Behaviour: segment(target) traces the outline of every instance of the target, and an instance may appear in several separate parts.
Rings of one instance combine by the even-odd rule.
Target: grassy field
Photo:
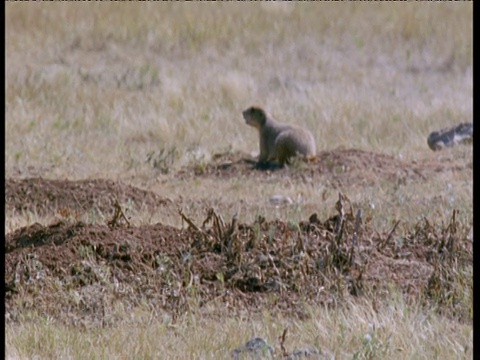
[[[96,3],[6,3],[6,178],[92,179],[104,178],[131,184],[182,204],[193,219],[203,219],[205,206],[212,206],[228,219],[236,213],[241,221],[251,221],[261,214],[267,218],[300,221],[316,211],[322,219],[332,214],[339,191],[347,193],[354,206],[361,209],[379,231],[390,229],[397,219],[410,226],[425,218],[447,225],[454,209],[459,209],[458,221],[467,234],[473,223],[471,171],[439,171],[423,181],[363,185],[354,183],[340,189],[324,183],[282,179],[263,182],[254,177],[223,178],[177,177],[177,171],[186,167],[203,167],[218,154],[244,153],[252,158],[258,154],[258,135],[244,123],[240,112],[254,103],[263,105],[277,120],[309,127],[317,140],[317,151],[352,148],[395,157],[406,164],[453,163],[464,169],[472,162],[472,147],[459,147],[432,153],[425,140],[430,132],[473,119],[472,37],[473,31],[472,3],[266,3],[167,3]],[[186,314],[174,324],[147,306],[133,313],[125,310],[125,319],[119,326],[87,332],[62,326],[38,315],[19,323],[6,323],[7,358],[193,358],[227,358],[230,351],[256,335],[267,338],[277,349],[282,331],[288,326],[287,348],[307,343],[330,352],[337,359],[455,359],[472,357],[472,321],[461,321],[406,302],[392,294],[390,303],[373,312],[370,300],[347,304],[334,311],[312,307],[310,320],[271,317],[268,313],[238,319]],[[5,234],[34,223],[48,224],[55,215],[7,211]],[[132,225],[160,223],[182,226],[182,222],[175,210],[152,213],[137,211],[130,214]],[[276,194],[294,199],[294,206],[273,207],[268,200]],[[90,223],[101,222],[105,219],[87,217]],[[470,298],[472,289],[467,286],[464,297]],[[371,170],[365,163],[365,174]]]
[[[137,311],[132,314],[124,314],[125,321],[117,327],[107,330],[93,330],[85,332],[69,328],[60,330],[46,320],[23,324],[6,329],[7,358],[35,358],[48,359],[55,358],[130,359],[134,358],[143,359],[181,358],[190,359],[227,359],[231,350],[251,338],[261,335],[274,347],[277,354],[281,354],[280,341],[283,331],[287,329],[285,348],[290,351],[300,348],[316,347],[324,354],[326,359],[443,359],[467,359],[473,356],[472,332],[470,327],[406,305],[398,299],[392,298],[390,305],[375,311],[371,304],[365,302],[346,304],[344,309],[334,311],[320,308],[312,309],[311,319],[304,321],[276,317],[272,318],[267,312],[257,319],[247,317],[216,319],[187,315],[172,326],[165,318],[152,318],[151,310]]]

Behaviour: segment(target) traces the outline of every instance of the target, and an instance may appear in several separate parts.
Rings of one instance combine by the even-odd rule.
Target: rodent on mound
[[[259,131],[260,139],[260,147],[259,164],[265,164],[271,162],[275,162],[281,165],[289,162],[293,156],[300,155],[310,159],[316,155],[316,147],[314,138],[310,131],[301,127],[285,124],[276,121],[260,107],[256,106],[251,106],[242,113],[247,124],[255,128]]]

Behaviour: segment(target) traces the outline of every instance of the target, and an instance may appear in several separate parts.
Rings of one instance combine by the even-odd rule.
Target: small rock
[[[305,348],[303,349],[297,349],[292,352],[286,359],[289,360],[293,360],[306,358],[311,359],[331,360],[336,358],[331,354],[322,352],[315,348]]]
[[[243,345],[232,351],[232,357],[234,360],[241,359],[241,354],[244,354],[250,358],[252,357],[256,359],[273,358],[274,349],[264,340],[261,338],[257,337],[250,340]]]
[[[273,205],[277,206],[282,205],[288,205],[293,203],[292,199],[286,196],[278,195],[273,195],[269,200],[269,202]]]

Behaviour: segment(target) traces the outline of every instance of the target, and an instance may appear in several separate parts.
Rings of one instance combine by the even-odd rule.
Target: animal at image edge
[[[251,106],[242,113],[247,124],[257,129],[259,133],[260,141],[260,153],[258,161],[259,166],[266,165],[273,162],[282,166],[286,163],[290,163],[292,157],[299,155],[309,159],[315,157],[316,153],[316,146],[314,138],[311,132],[304,128],[297,126],[285,124],[276,121],[259,106]]]
[[[465,122],[454,126],[442,129],[438,131],[431,132],[427,139],[427,143],[431,150],[435,151],[440,150],[446,148],[452,147],[459,144],[468,144],[473,142],[473,123],[469,122]]]

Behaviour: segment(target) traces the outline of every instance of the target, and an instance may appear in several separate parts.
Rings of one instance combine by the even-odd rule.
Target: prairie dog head
[[[252,106],[242,112],[244,118],[247,124],[256,128],[259,129],[266,123],[267,115],[263,109],[261,107],[257,106]]]

